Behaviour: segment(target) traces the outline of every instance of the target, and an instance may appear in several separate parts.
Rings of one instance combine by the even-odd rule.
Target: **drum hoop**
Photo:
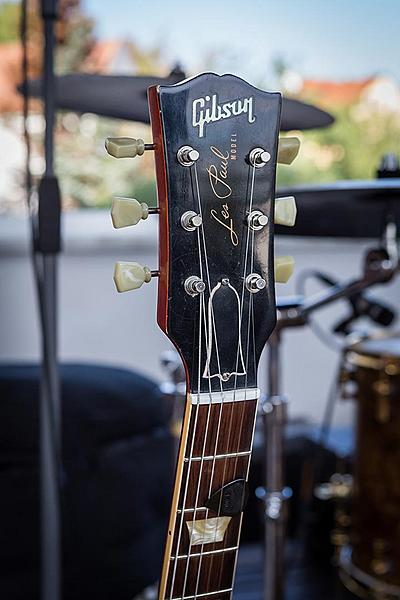
[[[341,548],[339,559],[339,564],[340,568],[346,575],[348,577],[357,584],[364,587],[368,590],[373,591],[377,598],[397,599],[400,598],[400,587],[381,581],[375,577],[366,573],[352,563],[352,548],[346,545]]]
[[[346,362],[354,366],[382,371],[389,375],[396,375],[400,374],[400,361],[392,357],[380,357],[363,354],[353,351],[349,351],[346,356]]]

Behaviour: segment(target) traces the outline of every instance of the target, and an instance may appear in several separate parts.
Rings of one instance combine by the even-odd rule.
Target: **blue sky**
[[[255,83],[271,76],[271,60],[277,56],[283,56],[292,68],[307,77],[338,79],[360,78],[379,72],[393,75],[400,80],[400,0],[202,0],[198,2],[193,0],[81,0],[86,12],[95,18],[97,25],[96,32],[100,38],[130,38],[141,46],[150,48],[159,45],[164,49],[166,61],[172,63],[179,61],[188,73],[192,74],[210,64],[222,71],[231,70]],[[212,53],[214,57],[213,62],[208,58]]]

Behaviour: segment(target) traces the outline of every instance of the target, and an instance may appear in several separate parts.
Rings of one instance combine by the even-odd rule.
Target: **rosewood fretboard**
[[[242,518],[242,512],[218,522],[227,527],[222,534],[222,541],[198,541],[190,535],[188,523],[207,520],[212,524],[218,523],[214,519],[220,516],[221,506],[213,510],[205,506],[211,495],[235,480],[247,480],[256,413],[257,399],[201,405],[187,403],[169,529],[160,590],[160,600],[184,599],[201,597],[207,600],[208,596],[222,600],[230,598],[233,584]]]

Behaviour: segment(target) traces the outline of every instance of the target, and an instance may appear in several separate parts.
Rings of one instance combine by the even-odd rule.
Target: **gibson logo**
[[[217,93],[211,96],[207,95],[203,98],[194,99],[192,106],[192,125],[199,128],[198,134],[200,138],[204,137],[205,127],[209,123],[238,116],[242,114],[246,114],[249,123],[254,123],[256,119],[254,112],[254,97],[240,98],[219,104]]]

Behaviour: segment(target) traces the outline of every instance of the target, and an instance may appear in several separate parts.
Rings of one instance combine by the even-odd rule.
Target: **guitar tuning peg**
[[[144,220],[147,219],[149,214],[159,213],[159,208],[149,208],[147,204],[138,202],[137,200],[123,197],[114,197],[111,209],[111,217],[114,228],[121,228],[138,224],[140,220]]]
[[[275,258],[275,281],[278,283],[287,283],[293,272],[294,268],[294,260],[292,256],[281,256]]]
[[[154,150],[154,144],[145,144],[143,140],[125,137],[110,137],[105,139],[105,146],[107,153],[116,158],[132,158],[143,155],[146,150]]]
[[[292,195],[288,197],[275,198],[275,207],[274,220],[275,224],[287,226],[294,226],[296,219],[297,213],[297,209],[295,199]]]
[[[114,281],[118,292],[124,292],[138,289],[145,283],[149,283],[152,277],[157,276],[160,274],[156,271],[152,271],[147,267],[135,262],[118,262],[115,264],[114,275]]]
[[[277,162],[283,164],[290,165],[298,155],[300,147],[300,140],[295,137],[286,137],[284,138],[279,138]]]

